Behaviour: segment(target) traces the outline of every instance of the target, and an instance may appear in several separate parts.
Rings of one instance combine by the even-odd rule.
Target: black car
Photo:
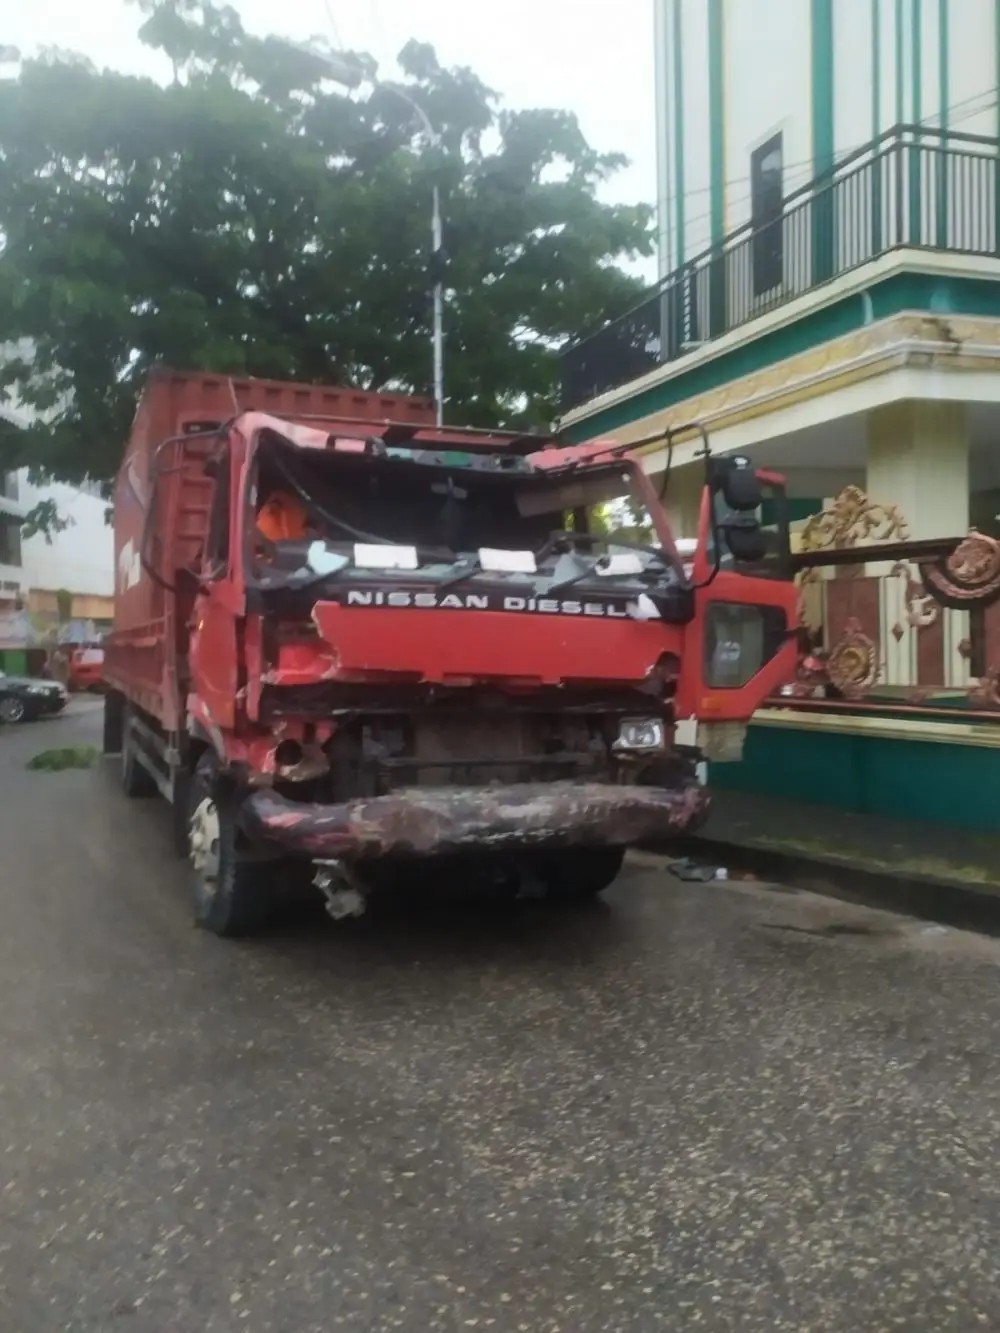
[[[63,710],[67,701],[67,691],[58,682],[41,679],[9,676],[0,671],[0,722],[17,723],[55,714]]]

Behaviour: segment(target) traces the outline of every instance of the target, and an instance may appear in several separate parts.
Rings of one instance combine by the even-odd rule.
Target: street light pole
[[[432,344],[433,352],[433,387],[437,427],[444,426],[444,351],[443,226],[439,183],[435,179],[432,195],[432,242],[431,269],[434,275]],[[375,86],[394,94],[411,108],[420,122],[431,148],[436,151],[441,146],[441,138],[424,109],[411,96],[407,90],[394,83],[374,81]]]
[[[441,147],[441,138],[426,112],[404,87],[391,82],[382,82],[366,71],[354,58],[336,53],[321,53],[291,42],[281,42],[312,63],[313,67],[321,69],[334,81],[349,90],[355,90],[365,81],[396,96],[407,104],[417,117],[433,151]],[[440,188],[435,178],[432,195],[432,250],[429,269],[433,273],[432,318],[433,388],[437,426],[442,427],[444,420],[444,273],[443,229]]]
[[[443,311],[444,302],[442,265],[443,236],[439,186],[435,180],[433,187],[433,210],[432,219],[433,261],[435,268],[435,280],[433,290],[433,382],[437,425],[440,429],[444,423],[444,344]]]

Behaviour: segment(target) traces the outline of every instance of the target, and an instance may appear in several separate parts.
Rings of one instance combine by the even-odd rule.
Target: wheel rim
[[[20,700],[12,699],[8,699],[0,702],[0,716],[5,722],[15,723],[21,721],[24,715],[24,704]]]
[[[217,804],[211,797],[205,797],[198,803],[191,817],[189,828],[189,848],[190,860],[208,895],[214,896],[219,886],[220,862],[220,823]]]

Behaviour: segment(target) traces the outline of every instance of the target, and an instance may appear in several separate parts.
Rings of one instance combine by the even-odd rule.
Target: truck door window
[[[205,549],[204,572],[208,579],[222,578],[228,570],[230,547],[230,460],[228,448],[213,464],[214,483],[211,504],[208,536]]]
[[[762,503],[753,513],[764,539],[765,554],[760,561],[748,562],[735,557],[726,540],[724,522],[733,515],[720,491],[714,492],[715,523],[708,533],[709,564],[715,562],[715,535],[717,530],[721,540],[719,568],[754,577],[787,580],[789,576],[789,526],[787,500],[783,487],[764,484]]]

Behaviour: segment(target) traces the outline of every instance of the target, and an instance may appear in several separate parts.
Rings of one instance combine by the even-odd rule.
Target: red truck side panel
[[[186,685],[187,623],[192,611],[195,588],[188,571],[197,568],[208,527],[213,484],[203,470],[214,443],[203,435],[244,412],[259,411],[304,422],[323,417],[373,424],[391,421],[420,426],[435,424],[435,407],[430,399],[372,393],[351,389],[163,370],[151,373],[137,410],[114,492],[116,583],[114,630],[106,642],[105,680],[172,731],[181,724]],[[153,579],[142,564],[142,542],[148,525],[146,557],[168,587]],[[155,511],[147,524],[147,514],[153,489],[154,462],[158,480],[155,490]],[[190,436],[166,446],[163,441]]]

